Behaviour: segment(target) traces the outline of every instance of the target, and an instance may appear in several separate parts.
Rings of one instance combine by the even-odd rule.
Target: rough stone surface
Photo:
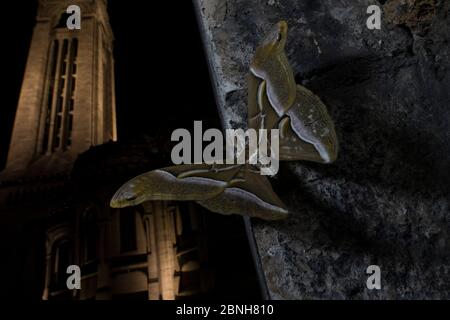
[[[220,111],[224,127],[246,127],[246,90],[245,75],[255,48],[271,25],[281,19],[287,20],[290,27],[286,52],[296,74],[296,80],[320,96],[327,106],[335,122],[341,148],[338,160],[333,166],[300,162],[283,163],[279,173],[272,181],[275,190],[292,212],[291,218],[281,223],[252,222],[271,297],[277,299],[421,299],[450,298],[450,209],[449,205],[450,159],[450,57],[450,2],[442,0],[391,0],[387,1],[363,0],[194,0],[211,66]],[[373,4],[381,5],[383,12],[381,30],[370,30],[366,27],[367,7]],[[382,274],[382,290],[366,289],[366,268],[373,264],[380,265]]]

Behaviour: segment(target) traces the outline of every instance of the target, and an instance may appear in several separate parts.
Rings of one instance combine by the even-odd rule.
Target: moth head
[[[132,181],[125,184],[115,193],[110,202],[110,206],[113,208],[122,208],[131,206],[135,206],[140,204],[146,200],[146,195],[143,189],[138,187],[140,186],[135,182],[137,181]]]
[[[263,42],[263,45],[270,46],[272,50],[279,50],[277,51],[284,50],[284,48],[286,43],[286,39],[288,28],[287,22],[283,20],[282,20],[273,26],[266,36]]]
[[[264,39],[261,45],[256,49],[251,65],[251,70],[258,76],[263,76],[264,68],[266,68],[268,62],[276,56],[280,54],[284,54],[284,50],[286,42],[288,27],[286,21],[280,21],[271,28]]]

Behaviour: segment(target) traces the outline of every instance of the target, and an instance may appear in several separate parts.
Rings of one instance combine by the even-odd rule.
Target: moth
[[[293,71],[285,53],[288,27],[286,21],[280,21],[269,31],[261,45],[257,48],[251,63],[248,78],[248,127],[255,129],[279,129],[279,158],[286,161],[301,160],[323,163],[331,163],[336,160],[338,152],[338,143],[333,122],[330,117],[326,107],[319,98],[303,86],[296,84]],[[216,164],[193,164],[168,167],[151,171],[138,176],[124,184],[114,195],[110,204],[114,209],[137,205],[146,201],[159,200],[194,201],[213,212],[224,214],[237,214],[269,220],[285,219],[289,211],[273,190],[267,177],[261,174],[256,166],[247,163],[238,165]]]

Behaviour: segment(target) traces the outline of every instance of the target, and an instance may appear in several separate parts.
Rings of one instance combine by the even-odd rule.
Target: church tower
[[[111,140],[115,141],[117,136],[116,127],[114,79],[114,65],[112,49],[113,35],[108,19],[106,0],[39,0],[37,19],[33,34],[15,118],[6,166],[3,174],[7,177],[42,175],[58,172],[64,173],[70,171],[77,156],[91,147]],[[78,5],[81,10],[81,29],[68,30],[67,19],[73,14],[65,12],[70,5]]]

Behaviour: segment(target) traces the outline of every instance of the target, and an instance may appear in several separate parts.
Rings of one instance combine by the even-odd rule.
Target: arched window
[[[119,222],[120,224],[120,252],[123,253],[129,252],[137,250],[136,227],[136,208],[129,207],[120,210]]]
[[[49,56],[47,78],[43,106],[44,121],[41,147],[41,153],[45,154],[49,154],[57,150],[67,150],[72,144],[73,119],[75,107],[77,75],[77,60],[79,43],[78,39],[70,36],[64,33],[57,32],[49,50]]]
[[[178,286],[177,299],[189,297],[193,297],[201,291],[200,255],[197,228],[198,230],[195,208],[190,202],[183,202],[177,202],[179,214],[176,215],[177,241],[177,254],[178,264],[180,268],[178,274]]]
[[[67,288],[66,284],[67,276],[67,267],[72,264],[72,252],[71,243],[68,238],[62,238],[54,243],[52,248],[51,261],[51,269],[50,290],[55,291],[66,290]]]
[[[184,234],[187,234],[192,232],[191,218],[191,214],[189,206],[189,202],[188,202],[183,201],[178,203],[178,205],[181,216],[182,229]]]
[[[196,240],[196,234],[192,227],[192,223],[190,206],[191,204],[189,202],[181,201],[177,203],[179,213],[176,217],[177,235],[178,251],[180,252],[191,249],[197,245]]]

